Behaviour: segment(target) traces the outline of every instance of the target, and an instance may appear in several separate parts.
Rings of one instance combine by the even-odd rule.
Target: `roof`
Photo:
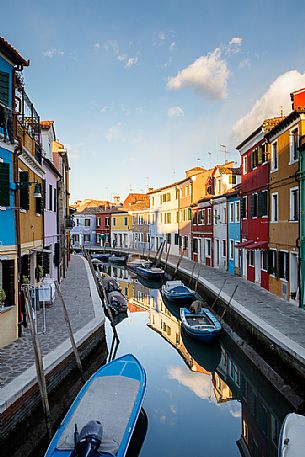
[[[56,174],[57,174],[58,177],[61,177],[61,174],[60,173],[55,166],[47,157],[43,156],[43,163],[46,163],[52,171]]]
[[[44,128],[42,129],[46,128],[46,129],[51,127],[52,125],[53,127],[54,121],[47,120],[49,121],[40,121],[40,124],[41,128]]]
[[[237,146],[236,147],[237,150],[241,149],[241,148],[262,131],[265,133],[269,132],[272,129],[283,120],[287,116],[278,116],[280,117],[276,117],[265,119],[261,125],[254,131],[244,140]]]
[[[191,179],[190,177],[183,179],[159,188],[153,190],[149,192],[147,192],[147,195],[150,195],[160,191],[168,189],[168,188],[176,186],[181,184]]]
[[[228,196],[232,196],[238,194],[240,192],[241,188],[241,184],[237,184],[237,185],[228,190],[225,194]]]
[[[301,112],[305,113],[305,111],[301,110],[302,111],[292,111],[289,115],[285,117],[275,126],[265,135],[268,141],[271,137],[275,135],[285,128],[289,126],[292,122],[298,118]]]
[[[241,173],[241,172],[240,168],[231,167],[219,166],[219,171],[223,174],[231,174],[240,175]]]
[[[139,211],[143,210],[148,209],[150,205],[149,206],[149,201],[139,201],[134,203],[133,203],[127,206],[122,207],[126,210],[131,211]]]
[[[29,66],[30,61],[23,58],[16,49],[11,46],[3,37],[0,37],[0,53],[2,54],[10,60],[16,65],[17,64],[18,65]]]

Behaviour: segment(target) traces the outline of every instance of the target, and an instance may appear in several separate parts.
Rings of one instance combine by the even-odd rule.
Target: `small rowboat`
[[[220,323],[210,310],[206,308],[202,308],[201,311],[195,314],[189,310],[185,308],[180,308],[180,315],[183,329],[191,336],[201,341],[208,343],[215,339],[219,334],[221,330],[221,325]]]
[[[115,360],[100,368],[87,382],[80,391],[54,436],[44,457],[108,457],[112,455],[118,457],[125,456],[140,412],[144,397],[146,386],[146,374],[139,361],[132,354],[128,354]]]
[[[112,254],[114,255],[109,256],[108,261],[113,263],[121,265],[125,264],[126,260],[127,260],[128,256],[119,256]]]
[[[151,280],[159,281],[163,279],[164,273],[165,273],[163,269],[149,265],[140,265],[136,267],[135,266],[134,272],[135,270],[136,274],[146,279]]]
[[[294,413],[290,413],[285,417],[280,433],[278,451],[278,457],[299,457],[305,455],[305,416],[296,414]]]
[[[161,289],[162,296],[166,299],[165,300],[178,305],[182,305],[187,306],[191,304],[195,299],[195,292],[184,285],[182,281],[167,281],[165,285]]]

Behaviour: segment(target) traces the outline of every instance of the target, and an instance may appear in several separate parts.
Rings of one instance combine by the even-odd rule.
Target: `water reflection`
[[[126,270],[115,266],[105,265],[105,271],[110,275],[116,278],[128,300],[129,314],[147,311],[148,317],[147,326],[175,349],[185,364],[186,369],[173,363],[166,366],[166,375],[168,380],[174,380],[180,385],[186,388],[199,399],[204,399],[219,408],[228,408],[231,417],[240,421],[240,438],[236,441],[235,448],[243,456],[276,456],[278,439],[280,427],[286,414],[292,411],[292,407],[288,402],[266,379],[230,338],[224,334],[212,345],[204,345],[194,340],[182,331],[179,316],[179,307],[163,302],[159,289],[145,287],[141,282]],[[217,431],[218,423],[209,423],[209,429],[214,426]],[[171,406],[173,415],[176,407]],[[229,456],[229,451],[223,455]],[[159,363],[157,358],[154,363]]]

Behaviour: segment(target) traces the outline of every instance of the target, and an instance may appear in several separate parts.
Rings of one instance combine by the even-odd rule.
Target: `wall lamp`
[[[41,190],[41,186],[37,181],[31,182],[25,181],[27,182],[16,182],[16,187],[19,188],[28,187],[33,184],[35,185],[34,188],[33,197],[36,198],[42,198]]]

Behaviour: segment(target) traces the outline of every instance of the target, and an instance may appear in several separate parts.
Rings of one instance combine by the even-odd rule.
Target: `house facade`
[[[299,296],[299,276],[298,272],[299,256],[299,220],[300,216],[299,205],[299,181],[298,177],[299,167],[299,138],[304,135],[305,119],[305,109],[300,108],[293,111],[268,133],[266,137],[271,146],[271,153],[269,187],[269,204],[271,211],[269,229],[269,290],[277,295],[298,304]]]
[[[210,195],[208,195],[199,201],[198,204],[193,207],[192,231],[193,243],[193,260],[194,260],[208,266],[213,266],[213,209]]]
[[[73,216],[74,222],[74,226],[71,231],[71,245],[73,249],[84,248],[89,248],[93,247],[97,245],[96,228],[96,214],[97,208],[88,208],[81,213],[75,212]]]
[[[104,207],[105,208],[100,208],[100,209],[96,214],[96,241],[97,245],[99,245],[103,247],[106,247],[111,245],[111,209],[109,206],[108,208]]]
[[[111,246],[115,248],[132,248],[132,215],[123,210],[119,210],[111,215]]]
[[[241,240],[239,244],[239,264],[240,274],[250,281],[258,283],[262,287],[269,290],[268,251],[269,221],[269,152],[270,148],[264,135],[284,118],[277,118],[267,119],[237,147],[241,155],[242,169],[241,194]]]
[[[241,185],[237,185],[226,193],[227,203],[227,269],[229,273],[235,274],[239,274],[239,252],[236,246],[240,241],[240,191]]]

